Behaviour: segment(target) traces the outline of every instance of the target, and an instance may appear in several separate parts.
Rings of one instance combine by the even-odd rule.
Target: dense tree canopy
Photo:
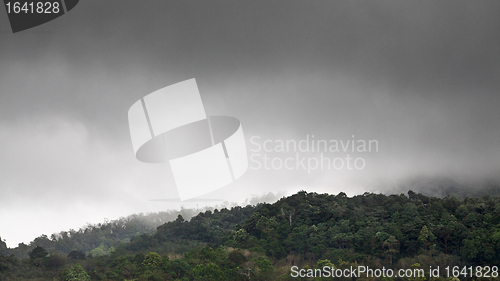
[[[333,195],[301,192],[272,204],[203,211],[189,220],[178,212],[170,221],[160,225],[154,233],[136,233],[127,240],[122,239],[119,228],[129,228],[126,223],[109,222],[91,230],[70,231],[68,235],[54,240],[44,236],[39,237],[30,245],[21,244],[18,248],[8,249],[0,244],[0,280],[23,280],[35,277],[42,280],[174,280],[297,280],[290,277],[290,266],[313,269],[321,268],[325,265],[346,268],[360,264],[376,268],[419,268],[455,266],[500,265],[500,198],[491,196],[477,198],[467,197],[462,200],[449,196],[442,198],[430,197],[410,191],[405,195],[387,195],[367,193],[350,198],[344,193]],[[26,256],[20,260],[15,254],[27,250]],[[416,280],[445,280],[426,276]],[[94,233],[107,233],[94,241]],[[69,251],[61,251],[57,249],[66,249],[70,244],[74,248]],[[79,247],[74,245],[89,245],[93,247]]]

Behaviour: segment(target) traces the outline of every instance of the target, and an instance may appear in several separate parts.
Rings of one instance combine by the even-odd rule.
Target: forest
[[[271,204],[266,203],[202,211],[197,214],[195,210],[133,216],[48,236],[42,235],[29,244],[10,249],[0,240],[0,280],[240,280],[326,280],[326,277],[291,277],[291,266],[306,269],[320,269],[326,266],[342,269],[361,265],[373,268],[425,268],[426,276],[405,278],[348,277],[340,280],[497,280],[500,261],[500,197],[488,195],[477,197],[461,197],[449,195],[442,198],[424,195],[410,190],[406,194],[388,195],[370,193],[349,197],[343,192],[336,195],[311,193],[302,191]],[[490,273],[485,277],[471,276],[465,272],[457,271],[458,276],[445,276],[444,269],[448,266],[463,267],[490,266]],[[430,277],[427,269],[439,267],[442,274],[438,277]]]

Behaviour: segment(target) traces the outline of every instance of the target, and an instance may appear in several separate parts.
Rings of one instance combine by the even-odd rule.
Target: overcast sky
[[[64,16],[41,26],[15,34],[11,33],[5,12],[0,12],[0,235],[10,247],[29,242],[39,235],[52,233],[135,213],[157,211],[181,207],[179,203],[153,202],[147,200],[178,197],[169,166],[143,163],[135,160],[128,129],[127,112],[131,105],[143,96],[168,85],[196,77],[207,114],[234,116],[241,121],[249,150],[256,147],[249,140],[257,136],[262,140],[301,140],[313,135],[318,140],[378,140],[378,152],[350,154],[364,159],[366,164],[362,170],[279,170],[251,169],[236,182],[208,196],[230,201],[242,201],[253,194],[302,190],[333,193],[344,191],[351,195],[374,190],[416,176],[447,176],[455,178],[488,179],[498,176],[500,160],[500,1],[354,1],[310,0],[256,1],[167,1],[85,0]],[[281,159],[294,156],[295,152],[271,152],[269,156]],[[347,156],[344,152],[327,154],[331,158]],[[302,153],[301,157],[318,157],[317,153]],[[184,207],[194,207],[196,203],[183,203]]]

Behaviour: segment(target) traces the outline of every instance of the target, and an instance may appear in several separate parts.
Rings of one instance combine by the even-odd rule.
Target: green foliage
[[[76,264],[71,267],[63,270],[60,276],[61,280],[66,281],[88,281],[92,279],[90,277],[82,266],[78,264]]]
[[[114,251],[115,249],[113,246],[109,247],[107,247],[103,242],[100,246],[90,251],[90,254],[93,256],[101,256],[108,255]]]
[[[19,262],[18,260],[15,256],[11,255],[12,256],[0,256],[0,279],[1,281],[1,277],[5,274],[2,273],[7,273],[12,267],[16,267],[16,264],[17,266]]]
[[[184,277],[189,271],[191,267],[187,262],[181,259],[175,259],[170,261],[166,267],[167,274],[171,276],[175,279],[180,279]]]
[[[239,266],[247,261],[246,257],[244,255],[241,250],[235,250],[230,253],[229,254],[227,260],[228,258],[228,261],[236,265],[237,266]]]
[[[430,243],[435,240],[435,237],[431,231],[429,231],[426,225],[424,225],[421,230],[419,235],[418,240],[423,246],[425,250],[427,250],[429,246]]]
[[[223,271],[219,268],[219,266],[215,264],[210,262],[211,263],[203,264],[199,264],[194,267],[192,271],[193,279],[195,281],[220,281],[224,280],[225,275]]]
[[[151,252],[147,254],[141,264],[149,268],[155,268],[159,267],[162,263],[162,259],[160,255],[158,253],[154,252]]]
[[[8,249],[6,244],[2,239],[0,236],[0,256],[6,256],[8,253]]]
[[[52,253],[46,258],[45,265],[47,269],[52,270],[56,270],[60,268],[66,264],[67,262],[67,260],[63,255],[55,253]]]
[[[26,253],[25,260],[20,260],[14,256],[0,256],[0,280],[53,280],[57,277],[62,280],[162,280],[290,280],[290,266],[296,265],[302,268],[320,269],[326,266],[340,268],[356,267],[361,264],[375,268],[421,268],[471,265],[500,264],[500,198],[488,196],[463,200],[447,197],[442,199],[426,196],[413,192],[390,196],[368,193],[350,198],[343,193],[336,195],[309,193],[302,191],[290,197],[282,199],[275,203],[202,212],[187,221],[182,214],[176,214],[175,220],[161,225],[154,234],[135,232],[128,243],[117,235],[113,241],[111,233],[95,238],[88,238],[93,241],[78,240],[88,249],[86,257],[80,246],[74,246],[67,256],[54,248],[66,249],[63,243],[79,236],[76,232],[55,242],[45,236],[35,239],[38,244],[22,245],[7,252]],[[113,230],[106,223],[103,231]],[[94,237],[89,233],[80,237]]]
[[[192,218],[189,222],[184,220],[183,216],[179,216],[175,221],[169,222],[159,227],[156,234],[149,241],[140,241],[144,245],[150,245],[159,242],[177,242],[183,240],[195,240],[215,244],[222,244],[229,234],[235,229],[237,225],[243,222],[253,214],[257,207],[253,206],[239,207],[240,206],[229,209],[224,208],[220,210],[208,211],[200,213]]]
[[[30,259],[33,261],[37,259],[43,259],[47,257],[48,256],[48,252],[42,247],[38,246],[36,246],[29,254]]]
[[[216,254],[212,247],[207,246],[202,249],[200,253],[200,258],[204,260],[212,261],[216,259]]]
[[[72,251],[68,254],[68,258],[69,258],[77,260],[84,260],[86,258],[85,253],[79,252],[81,251],[74,250]]]
[[[199,212],[199,210],[193,209],[182,209],[179,211],[174,211],[145,214],[137,214],[110,221],[106,219],[103,223],[93,224],[88,224],[77,230],[62,231],[58,233],[54,233],[49,238],[46,234],[36,238],[28,245],[21,243],[15,249],[8,249],[7,253],[2,252],[2,242],[0,242],[0,255],[8,255],[12,254],[21,259],[28,258],[31,251],[37,246],[43,247],[47,252],[56,252],[68,254],[74,250],[84,253],[88,253],[95,249],[93,255],[106,255],[110,253],[110,249],[117,248],[120,244],[129,243],[136,235],[153,234],[158,226],[173,220],[180,215],[186,218],[190,218]]]
[[[282,259],[294,253],[313,260],[328,259],[335,261],[340,258],[350,261],[366,261],[378,259],[391,264],[402,258],[424,255],[433,256],[441,254],[460,256],[470,263],[480,264],[480,261],[494,264],[500,262],[499,242],[496,227],[500,222],[500,199],[496,197],[470,198],[463,201],[448,197],[443,199],[429,197],[410,191],[408,197],[403,195],[386,195],[368,193],[350,198],[341,193],[337,196],[331,195],[301,192],[272,204],[264,204],[237,230],[227,235],[227,246],[251,249],[266,248],[266,254],[276,259]],[[291,223],[286,210],[293,210],[293,218]]]

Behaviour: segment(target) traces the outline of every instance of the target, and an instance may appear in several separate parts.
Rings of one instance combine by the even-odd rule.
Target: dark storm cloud
[[[500,25],[496,17],[500,11],[500,4],[493,1],[470,2],[466,1],[426,1],[406,3],[395,1],[181,1],[120,1],[120,6],[112,1],[86,1],[69,15],[38,29],[54,30],[55,34],[8,36],[2,35],[2,65],[1,76],[13,79],[23,77],[33,82],[23,85],[22,81],[2,90],[2,110],[5,118],[28,112],[60,110],[100,122],[111,122],[139,97],[164,85],[195,76],[207,90],[207,94],[228,82],[243,77],[248,83],[265,84],[266,80],[308,75],[349,75],[373,88],[385,88],[395,98],[406,95],[415,95],[445,103],[448,98],[461,98],[468,104],[470,96],[498,104],[499,72],[498,37]],[[294,96],[293,92],[273,92],[273,96],[282,97]],[[256,92],[253,96],[265,100],[267,95]],[[471,110],[483,111],[479,105]]]

